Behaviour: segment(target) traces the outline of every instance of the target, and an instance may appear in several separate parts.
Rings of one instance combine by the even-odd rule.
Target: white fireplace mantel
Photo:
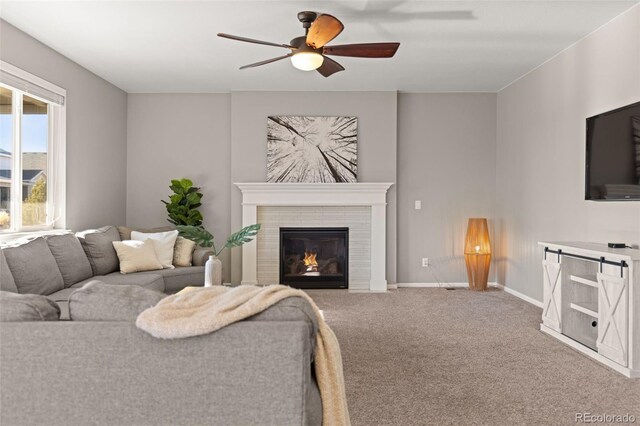
[[[257,222],[257,211],[259,206],[371,206],[371,265],[369,291],[387,291],[386,268],[386,194],[393,183],[234,183],[242,191],[242,222],[244,227]],[[242,284],[257,284],[257,244],[255,240],[242,246]]]

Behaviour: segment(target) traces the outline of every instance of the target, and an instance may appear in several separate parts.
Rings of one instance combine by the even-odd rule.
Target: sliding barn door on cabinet
[[[544,325],[558,332],[561,332],[561,272],[561,263],[548,260],[543,260],[543,313],[542,317]]]
[[[628,332],[627,328],[628,322],[628,276],[625,269],[621,275],[619,268],[617,274],[604,272],[597,275],[598,285],[598,302],[599,320],[597,344],[598,353],[624,366],[628,365]]]

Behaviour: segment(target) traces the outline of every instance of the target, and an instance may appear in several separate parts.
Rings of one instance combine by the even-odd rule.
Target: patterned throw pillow
[[[178,237],[174,248],[173,265],[179,267],[185,267],[192,266],[192,259],[194,250],[196,246],[195,242],[182,237]]]

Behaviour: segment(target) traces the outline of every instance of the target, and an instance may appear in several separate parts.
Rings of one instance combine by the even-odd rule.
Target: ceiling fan
[[[389,58],[394,56],[400,44],[396,42],[353,44],[325,46],[342,32],[344,26],[338,19],[331,15],[307,11],[302,11],[297,16],[305,30],[305,36],[297,37],[291,40],[289,44],[282,44],[274,43],[221,33],[216,34],[220,37],[246,42],[285,48],[292,50],[288,54],[243,66],[239,69],[251,68],[290,58],[292,63],[296,68],[306,71],[317,70],[324,78],[345,69],[341,65],[325,55],[370,58]]]

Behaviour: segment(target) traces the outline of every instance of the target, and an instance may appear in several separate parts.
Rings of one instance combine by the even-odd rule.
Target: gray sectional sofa
[[[0,290],[24,294],[37,294],[46,296],[60,305],[62,312],[61,318],[68,319],[67,301],[71,293],[88,282],[97,279],[109,284],[123,284],[136,285],[166,293],[174,293],[188,286],[204,285],[204,262],[211,253],[208,249],[197,248],[193,257],[193,266],[136,273],[123,275],[119,271],[119,263],[112,241],[121,241],[122,234],[130,234],[131,229],[123,227],[107,226],[102,228],[71,234],[56,235],[37,238],[24,244],[5,248],[0,251]],[[155,228],[147,231],[167,230],[165,228]]]
[[[113,306],[138,305],[131,302],[135,293],[157,293],[121,284],[132,284],[149,289],[169,292],[203,282],[203,267],[197,266],[123,275],[115,270],[107,241],[119,237],[112,226],[92,232],[35,239],[27,244],[0,250],[0,288],[17,294],[0,293],[0,301],[14,302],[0,318],[0,425],[265,425],[322,425],[322,403],[313,372],[313,362],[318,324],[312,308],[306,300],[296,297],[283,300],[261,313],[208,335],[172,340],[157,339],[136,328],[132,314],[125,321]],[[111,292],[126,294],[125,298],[96,297],[90,290],[101,286]],[[56,321],[58,309],[55,302],[71,317],[69,321]],[[194,263],[201,264],[208,253],[196,253]],[[109,287],[101,283],[84,284],[95,280],[118,285]],[[41,315],[44,309],[53,310],[53,315]],[[15,309],[20,313],[18,319],[11,318]]]

